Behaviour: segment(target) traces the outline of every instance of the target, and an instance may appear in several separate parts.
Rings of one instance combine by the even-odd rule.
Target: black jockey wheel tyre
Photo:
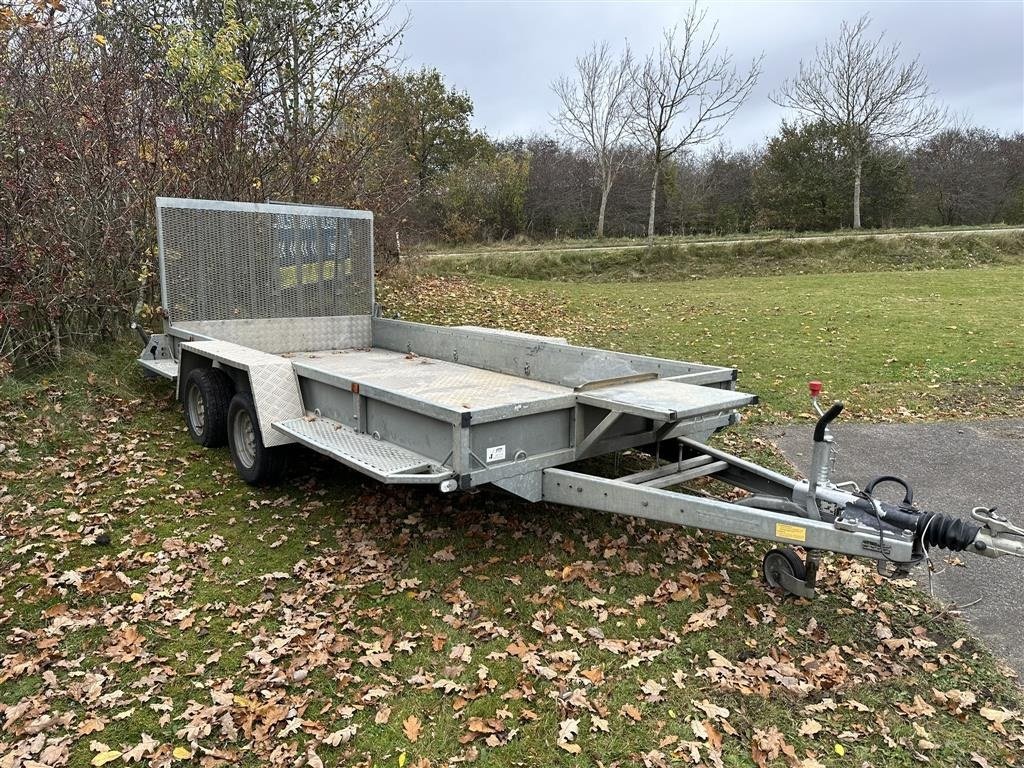
[[[264,485],[272,483],[279,479],[285,470],[287,461],[286,446],[269,448],[264,445],[260,429],[256,410],[250,395],[238,392],[231,400],[228,411],[228,441],[232,457],[237,473],[243,480],[251,485]]]
[[[789,594],[793,594],[782,582],[780,576],[784,573],[795,578],[800,581],[804,581],[806,577],[806,566],[798,554],[792,548],[773,548],[765,554],[762,564],[762,576],[770,588],[781,590]]]
[[[221,446],[227,443],[227,426],[228,412],[233,390],[232,381],[222,370],[211,367],[194,369],[186,379],[182,397],[185,420],[188,432],[193,441],[201,446],[209,448]]]

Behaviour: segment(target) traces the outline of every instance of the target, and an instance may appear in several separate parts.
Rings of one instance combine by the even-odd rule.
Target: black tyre
[[[186,424],[190,435],[194,442],[207,448],[224,445],[227,441],[227,428],[228,410],[233,391],[233,385],[229,376],[219,369],[208,367],[193,370],[186,380],[183,395],[183,406]]]
[[[286,446],[269,448],[264,445],[255,407],[250,395],[239,392],[231,399],[228,411],[228,442],[236,471],[243,480],[252,485],[263,485],[271,483],[280,478],[286,468],[287,460]]]
[[[792,548],[775,548],[770,550],[765,554],[762,564],[762,574],[767,584],[771,587],[792,594],[782,582],[781,575],[786,574],[802,582],[806,577],[806,566],[798,554]]]

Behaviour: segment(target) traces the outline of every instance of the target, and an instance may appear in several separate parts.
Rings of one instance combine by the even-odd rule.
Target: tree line
[[[769,97],[790,113],[764,145],[736,150],[718,142],[729,122],[748,98],[760,75],[760,58],[740,67],[720,43],[717,25],[708,21],[707,10],[693,4],[680,24],[666,30],[658,47],[640,58],[627,45],[618,53],[602,41],[576,59],[574,71],[556,79],[552,86],[560,104],[552,134],[502,142],[496,150],[523,162],[506,166],[524,176],[505,180],[505,186],[519,191],[500,222],[481,220],[479,229],[439,230],[440,239],[464,240],[527,235],[532,237],[630,235],[669,233],[724,233],[779,229],[798,231],[909,225],[1020,222],[1024,214],[1022,134],[1006,136],[950,118],[936,99],[919,60],[905,56],[899,43],[871,33],[869,15],[842,26]]]
[[[399,59],[401,34],[407,23],[390,0],[22,0],[0,7],[0,375],[13,361],[58,360],[68,346],[91,343],[119,332],[135,305],[156,305],[153,200],[159,195],[257,201],[271,199],[364,208],[374,211],[378,254],[384,258],[417,241],[465,242],[508,238],[835,228],[859,223],[850,205],[858,193],[862,226],[1022,220],[1022,136],[1000,136],[980,127],[950,125],[914,139],[940,117],[918,64],[868,32],[866,21],[848,25],[773,96],[792,107],[792,116],[763,146],[732,150],[718,141],[760,74],[759,60],[739,65],[719,43],[717,29],[697,5],[646,56],[598,44],[552,85],[562,107],[546,133],[497,140],[472,129],[473,100],[433,69],[404,70]],[[888,69],[870,88],[911,99],[871,105],[868,116],[810,108],[835,96],[834,50],[853,50]]]
[[[776,231],[828,231],[851,228],[855,170],[843,154],[837,138],[827,125],[785,123],[764,144],[737,150],[720,143],[700,153],[686,153],[666,163],[660,176],[654,222],[657,235],[716,235]],[[869,153],[861,163],[861,226],[872,228],[1024,223],[1024,133],[1005,136],[979,126],[959,125],[946,128],[910,149]],[[593,237],[601,223],[602,203],[606,203],[603,231],[609,237],[643,237],[647,235],[650,166],[643,152],[628,148],[617,172],[616,182],[603,201],[599,165],[583,152],[548,134],[501,142],[497,152],[522,161],[521,175],[506,182],[518,192],[503,216],[486,217],[485,209],[477,209],[473,227],[453,231],[437,220],[423,232],[425,237],[454,242],[509,239],[520,235],[534,239]]]

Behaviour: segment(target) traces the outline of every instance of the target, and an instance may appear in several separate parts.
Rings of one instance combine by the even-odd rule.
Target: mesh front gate
[[[164,307],[171,324],[194,321],[371,315],[373,302],[373,220],[371,212],[324,207],[157,198],[158,242]]]

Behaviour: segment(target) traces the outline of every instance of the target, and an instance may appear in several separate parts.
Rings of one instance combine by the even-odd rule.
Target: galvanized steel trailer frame
[[[249,481],[261,481],[288,444],[302,444],[383,483],[433,485],[450,492],[492,484],[526,499],[599,510],[805,547],[806,563],[789,550],[769,552],[764,569],[769,582],[795,594],[812,595],[817,551],[833,551],[905,566],[921,561],[929,544],[1000,554],[1024,554],[1023,532],[981,507],[973,529],[936,538],[937,521],[922,523],[907,509],[889,511],[856,488],[831,482],[831,411],[818,427],[810,482],[790,478],[704,444],[712,434],[738,421],[738,410],[757,398],[736,390],[736,369],[576,346],[561,339],[470,326],[442,327],[380,317],[374,299],[372,213],[325,207],[158,198],[157,227],[164,333],[148,336],[139,363],[151,373],[175,380],[192,436],[207,446],[228,440],[238,472]],[[638,447],[669,458],[650,469],[612,480],[562,468],[578,460]],[[752,499],[736,503],[667,488],[709,476],[754,492]]]

